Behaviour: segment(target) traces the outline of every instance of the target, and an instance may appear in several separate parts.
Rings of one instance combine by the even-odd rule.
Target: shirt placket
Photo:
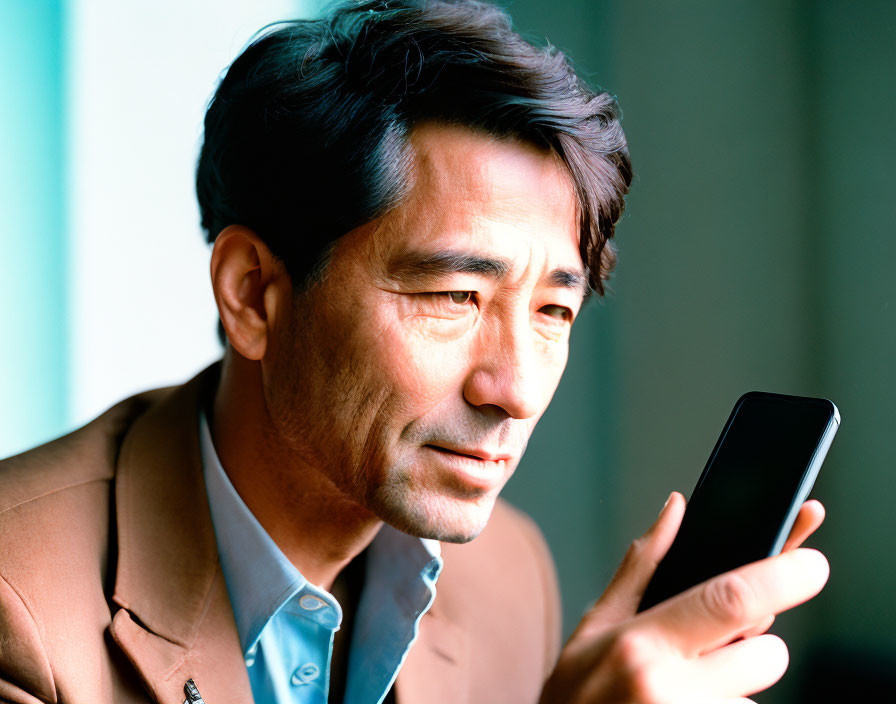
[[[253,692],[264,692],[264,698],[255,697],[257,701],[298,704],[327,704],[334,635],[341,620],[341,611],[333,598],[312,585],[306,585],[285,603],[264,628],[255,646],[249,649],[246,660]]]

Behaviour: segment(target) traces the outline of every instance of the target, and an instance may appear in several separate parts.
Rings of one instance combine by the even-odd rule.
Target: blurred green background
[[[826,552],[833,568],[829,585],[820,597],[775,623],[790,647],[792,667],[780,685],[754,698],[761,702],[892,700],[896,667],[896,568],[892,500],[896,490],[892,420],[896,373],[896,327],[891,268],[896,262],[896,131],[896,3],[889,1],[704,0],[624,2],[620,0],[518,0],[506,6],[520,31],[537,42],[548,40],[568,53],[585,76],[618,96],[637,175],[618,231],[619,267],[606,300],[591,302],[577,323],[568,371],[505,495],[535,517],[554,551],[564,595],[566,635],[607,583],[629,542],[650,525],[672,488],[689,493],[737,396],[752,389],[829,397],[839,405],[844,422],[813,493],[828,507],[828,520],[810,543]],[[0,354],[0,455],[64,431],[75,422],[66,357],[68,288],[65,163],[66,145],[64,31],[65,1],[0,1],[0,79],[6,97],[0,103],[0,297],[2,307]],[[187,222],[182,238],[200,237],[195,222]],[[183,345],[172,345],[172,356],[184,355]]]

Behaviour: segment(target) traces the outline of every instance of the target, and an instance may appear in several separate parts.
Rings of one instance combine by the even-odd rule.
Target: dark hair
[[[414,125],[431,120],[468,126],[498,136],[522,139],[555,152],[569,172],[575,185],[581,230],[580,249],[591,287],[601,295],[616,258],[611,240],[633,175],[615,97],[605,92],[595,93],[578,77],[562,52],[532,46],[512,30],[509,16],[494,6],[470,0],[371,0],[338,4],[324,18],[279,23],[265,30],[230,66],[206,112],[204,141],[197,166],[197,189],[202,225],[210,242],[229,224],[242,224],[254,230],[285,265],[294,283],[308,286],[337,237],[380,216],[400,202],[408,189],[412,159],[407,141]]]

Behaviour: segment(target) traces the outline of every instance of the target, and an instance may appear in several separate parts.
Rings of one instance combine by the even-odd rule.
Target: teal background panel
[[[65,149],[63,44],[64,30],[64,3],[51,0],[5,0],[0,3],[0,199],[0,393],[0,457],[12,454],[60,433],[65,427],[67,402],[66,323],[66,276],[64,158]]]

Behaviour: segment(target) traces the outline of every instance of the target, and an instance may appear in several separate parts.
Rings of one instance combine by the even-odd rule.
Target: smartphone
[[[839,409],[829,400],[750,391],[737,401],[690,498],[678,533],[666,556],[659,564],[641,600],[639,612],[714,576],[781,552],[801,506],[808,496],[840,423]]]

